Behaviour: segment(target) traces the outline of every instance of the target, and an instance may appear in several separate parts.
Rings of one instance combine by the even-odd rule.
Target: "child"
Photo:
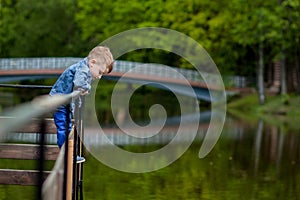
[[[113,57],[108,47],[101,46],[97,46],[90,51],[87,57],[77,63],[72,65],[65,70],[60,76],[56,82],[53,86],[50,92],[50,96],[61,94],[68,94],[73,92],[73,90],[77,90],[81,91],[81,95],[88,94],[91,88],[91,84],[92,80],[99,79],[101,78],[103,74],[107,74],[111,72],[113,68]],[[69,132],[73,126],[71,121],[72,117],[72,113],[70,110],[68,113],[66,105],[62,105],[55,110],[54,117],[54,121],[57,128],[57,143],[60,149],[65,141],[66,125],[67,120],[69,123]],[[79,159],[84,159],[81,157],[77,157],[77,161]]]

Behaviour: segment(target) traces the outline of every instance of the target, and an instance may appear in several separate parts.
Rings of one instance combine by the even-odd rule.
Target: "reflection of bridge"
[[[198,127],[198,132],[197,140],[203,139],[206,132],[208,128],[211,116],[211,112],[204,112],[202,113],[194,113],[182,116],[171,117],[166,120],[165,124],[162,128],[158,133],[151,137],[142,137],[150,133],[152,133],[156,129],[155,125],[152,127],[145,128],[141,126],[138,130],[132,129],[132,132],[139,132],[140,138],[130,136],[125,133],[119,127],[111,126],[106,127],[102,127],[102,131],[99,127],[89,127],[88,124],[85,128],[85,141],[86,145],[100,145],[104,146],[105,144],[103,137],[107,137],[111,142],[117,145],[130,145],[134,144],[141,145],[164,144],[168,143],[174,138],[178,131],[178,126],[181,125],[181,131],[185,133],[180,135],[178,142],[182,142],[188,140],[192,137],[194,133],[191,133],[191,127],[195,126],[195,123]],[[33,143],[36,139],[36,133],[39,127],[36,126],[36,121],[33,121],[32,123],[15,131],[15,133],[11,133],[6,136],[7,141],[22,142],[22,143],[26,142]],[[53,119],[47,119],[47,126],[48,128],[46,141],[50,144],[56,144],[56,128],[53,122]],[[0,116],[0,121],[2,119]],[[103,135],[105,132],[105,136]]]
[[[103,127],[102,131],[96,127],[85,127],[85,144],[89,146],[93,146],[94,145],[99,146],[104,146],[106,145],[104,137],[107,137],[113,144],[118,145],[143,145],[164,144],[168,143],[174,138],[178,131],[178,125],[171,126],[169,125],[162,128],[157,134],[152,137],[146,138],[141,137],[152,131],[150,128],[146,129],[142,127],[140,131],[141,138],[132,137],[123,132],[122,130],[117,127],[113,128],[107,127]],[[6,136],[6,140],[12,142],[32,143],[32,142],[36,141],[36,132],[39,129],[33,125],[29,126],[16,131],[15,133],[11,133]],[[197,140],[203,139],[209,124],[208,122],[190,122],[193,124],[182,124],[184,133],[180,135],[178,142],[182,142],[188,140],[195,134],[190,132],[190,126],[193,126],[197,123],[199,127],[198,129]],[[56,129],[53,120],[47,120],[47,126],[52,129],[48,129],[46,137],[47,144],[56,144]]]
[[[198,99],[209,101],[211,101],[209,89],[214,87],[206,84],[201,76],[198,71],[178,68],[171,68],[177,71],[174,73],[170,73],[170,68],[159,64],[148,64],[125,61],[115,61],[115,67],[112,73],[103,77],[104,79],[115,80],[119,80],[122,76],[122,81],[129,83],[149,84],[155,87],[159,87],[163,89],[170,87],[175,92],[190,96],[195,95],[185,89],[192,87],[196,94]],[[0,60],[0,82],[7,82],[30,79],[38,79],[56,77],[63,72],[65,68],[81,60],[83,58],[5,58]],[[210,83],[214,83],[213,76],[205,74],[205,79]],[[136,70],[138,66],[143,66],[142,70]],[[126,72],[126,78],[123,76]],[[165,87],[161,87],[163,83]]]

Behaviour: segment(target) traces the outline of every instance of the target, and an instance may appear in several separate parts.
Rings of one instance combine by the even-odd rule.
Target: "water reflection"
[[[85,177],[94,177],[85,181],[84,187],[85,193],[85,199],[93,199],[97,198],[110,199],[219,199],[298,199],[300,188],[299,180],[300,176],[300,166],[299,168],[300,157],[299,134],[295,131],[286,128],[270,126],[261,120],[251,124],[238,120],[229,118],[220,139],[210,154],[203,159],[199,159],[197,156],[202,140],[198,138],[182,157],[166,168],[151,173],[135,174],[123,173],[109,168],[103,165],[89,155],[87,164],[85,168]],[[127,144],[126,151],[135,150],[140,148],[144,148],[145,144],[141,146],[134,144]],[[156,144],[147,144],[150,146],[156,146]],[[161,162],[157,160],[154,162]]]
[[[123,145],[143,145],[156,144],[163,145],[167,144],[177,135],[178,142],[190,141],[189,140],[195,138],[195,133],[193,131],[195,126],[198,127],[198,136],[196,140],[203,138],[208,127],[211,115],[211,112],[202,112],[200,113],[194,113],[182,116],[176,116],[163,119],[165,122],[163,128],[158,131],[157,130],[156,124],[160,125],[159,119],[153,120],[152,126],[146,126],[134,127],[126,126],[126,123],[122,126],[127,127],[128,132],[134,132],[140,137],[136,137],[127,134],[121,129],[117,126],[111,126],[102,127],[103,129],[102,131],[99,127],[95,127],[86,125],[85,130],[85,144],[90,145],[97,146],[101,146],[106,145],[106,137],[112,144]],[[179,126],[185,134],[179,135],[178,132]],[[139,122],[139,124],[146,124],[143,122]],[[158,133],[156,134],[152,136],[153,133]]]
[[[208,123],[204,121],[199,124],[198,133],[194,142],[188,150],[177,160],[167,167],[151,173],[133,174],[116,171],[102,164],[86,151],[85,155],[87,161],[84,167],[84,199],[105,199],[109,200],[124,199],[132,200],[149,199],[210,199],[214,200],[229,199],[274,199],[287,200],[300,198],[300,135],[299,131],[288,125],[272,126],[260,118],[255,122],[247,122],[228,117],[222,135],[213,149],[204,159],[199,159],[198,154],[206,132]],[[170,127],[165,127],[163,134],[144,140],[131,138],[123,135],[112,127],[106,127],[105,132],[107,136],[114,143],[129,151],[136,152],[147,152],[159,148],[169,142],[175,136],[177,119],[173,119],[167,123]],[[33,188],[23,187],[10,189],[6,186],[0,188],[0,193],[15,199],[15,192],[24,194],[20,199],[34,199],[26,191]],[[11,142],[35,142],[35,134],[11,133],[7,139]],[[86,141],[91,143],[97,141],[94,135],[89,138],[87,134]],[[56,144],[56,136],[52,135],[46,141]],[[19,164],[18,168],[25,168],[27,164],[26,162]],[[153,162],[162,162],[154,157]],[[6,161],[1,160],[0,165],[4,165]],[[190,134],[187,126],[186,137]],[[133,166],[140,163],[132,163]],[[14,162],[9,159],[9,163]]]
[[[257,131],[255,138],[255,159],[254,172],[256,176],[258,168],[260,155],[261,145],[262,135],[263,133],[264,123],[262,119],[259,119]]]
[[[110,200],[123,199],[137,200],[144,199],[194,199],[272,199],[299,199],[300,183],[300,155],[299,132],[288,127],[279,127],[271,126],[261,119],[254,123],[251,123],[232,118],[228,118],[223,131],[221,137],[212,151],[203,159],[198,159],[198,152],[202,143],[203,135],[198,134],[196,139],[189,149],[181,157],[168,167],[149,173],[136,174],[120,172],[103,165],[87,152],[85,154],[87,161],[84,168],[84,199],[106,199]],[[154,143],[122,143],[123,148],[129,151],[136,152],[149,151],[162,145],[158,141]],[[7,190],[7,188],[0,188],[0,192],[4,190],[7,193],[13,190]],[[22,186],[18,191],[29,190]],[[205,134],[205,129],[204,125],[201,134]],[[154,158],[152,162],[162,162]],[[111,136],[120,137],[111,132]],[[9,195],[14,196],[12,191]],[[162,139],[163,145],[166,141]],[[20,140],[26,137],[19,137]],[[133,166],[139,163],[132,163]],[[24,199],[31,199],[29,196]]]

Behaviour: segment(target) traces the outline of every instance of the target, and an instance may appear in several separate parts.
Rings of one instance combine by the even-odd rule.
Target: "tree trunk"
[[[259,98],[259,102],[260,104],[264,104],[265,99],[264,90],[264,68],[263,51],[263,44],[264,43],[260,42],[259,47],[259,55],[258,72],[258,84]]]
[[[297,49],[297,45],[295,45],[295,51],[294,49],[295,59],[295,63],[296,79],[297,83],[296,90],[297,94],[300,94],[300,71],[299,62],[299,58]]]
[[[286,55],[284,50],[282,50],[281,55],[282,53],[282,58],[280,67],[281,75],[281,95],[286,95],[287,93],[287,89],[286,74]]]
[[[287,94],[287,90],[286,73],[286,55],[284,47],[284,44],[282,44],[281,49],[282,47],[281,54],[280,70],[281,74],[281,94],[282,96]],[[285,41],[284,40],[284,32],[285,31],[281,30],[281,40]],[[282,1],[283,0],[278,0],[278,4],[281,5]]]

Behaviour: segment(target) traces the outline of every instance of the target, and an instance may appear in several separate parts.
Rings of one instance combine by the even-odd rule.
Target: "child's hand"
[[[81,96],[85,95],[89,93],[88,91],[82,91],[80,95],[83,95]]]
[[[78,89],[81,93],[79,94],[82,96],[88,94],[90,92],[88,90]]]

